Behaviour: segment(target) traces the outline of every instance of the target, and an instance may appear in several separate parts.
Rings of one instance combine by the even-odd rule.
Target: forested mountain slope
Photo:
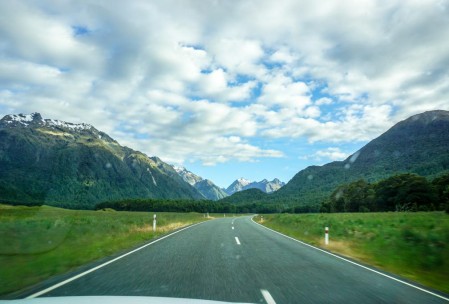
[[[383,134],[366,145],[343,161],[335,161],[322,166],[311,166],[299,172],[283,187],[272,194],[258,200],[265,203],[283,203],[292,205],[315,206],[318,211],[320,203],[328,197],[337,186],[362,178],[369,182],[373,182],[400,173],[414,173],[427,177],[433,177],[444,171],[449,169],[449,111],[431,111],[416,115],[398,123]]]
[[[102,201],[129,198],[173,198],[200,199],[204,198],[197,190],[182,180],[172,167],[156,157],[149,157],[142,153],[123,146],[106,134],[87,124],[75,124],[49,119],[43,119],[39,113],[28,115],[7,115],[0,120],[0,199],[4,202],[43,203],[50,205],[77,208],[93,208],[95,204]]]

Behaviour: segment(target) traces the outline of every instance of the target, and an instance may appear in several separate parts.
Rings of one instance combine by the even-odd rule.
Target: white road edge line
[[[260,290],[267,304],[276,304],[276,303],[271,295],[267,290],[262,289]]]
[[[26,299],[36,298],[68,283],[86,275],[97,270],[122,258],[140,250],[155,243],[171,236],[184,230],[191,228],[195,226],[206,222],[207,221],[201,222],[186,227],[171,233],[156,240],[142,246],[124,254],[120,256],[102,264],[88,270],[70,278],[40,291],[26,297]]]
[[[236,242],[238,245],[242,245],[241,244],[239,240],[238,237],[235,237]]]
[[[264,228],[281,235],[292,240],[300,243],[309,247],[335,257],[342,260],[370,271],[388,278],[403,284],[414,288],[442,299],[448,301],[449,301],[449,298],[447,298],[438,294],[432,292],[423,288],[416,286],[412,284],[393,277],[365,266],[362,265],[329,252],[319,248],[303,242],[286,235],[265,226],[258,223],[253,220],[254,215],[252,218],[251,216],[251,221],[263,227]]]

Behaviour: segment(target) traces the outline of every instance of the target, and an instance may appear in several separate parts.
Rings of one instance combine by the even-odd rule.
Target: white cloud
[[[349,155],[349,153],[342,152],[339,147],[330,147],[325,149],[316,151],[316,152],[311,155],[303,156],[300,158],[305,159],[311,159],[317,161],[334,161],[341,160],[339,161],[346,159]]]
[[[285,137],[306,137],[310,143],[319,142],[339,142],[368,141],[379,135],[386,130],[386,126],[392,125],[389,119],[391,111],[391,107],[386,105],[377,107],[358,105],[352,105],[342,109],[340,114],[340,118],[336,120],[322,122],[314,118],[308,118],[300,117],[284,119],[280,119],[271,127],[264,129],[263,134],[268,137],[280,138]],[[267,124],[271,123],[267,120]]]
[[[275,51],[270,57],[270,61],[274,62],[287,64],[291,64],[296,60],[297,60],[296,56],[292,54],[290,50],[283,48],[280,49]]]
[[[262,93],[258,100],[262,104],[267,105],[271,107],[276,106],[288,108],[294,110],[300,111],[304,109],[304,107],[311,103],[310,96],[310,91],[306,83],[299,81],[295,82],[290,78],[280,74],[274,75],[267,80],[262,89]]]
[[[331,99],[327,97],[323,97],[315,101],[315,104],[319,106],[322,105],[328,105],[332,103],[333,102],[332,99]]]
[[[207,44],[207,48],[214,56],[215,61],[218,66],[223,67],[231,73],[234,74],[239,74],[255,76],[261,76],[264,74],[264,70],[258,63],[264,55],[264,53],[260,41],[247,39],[236,39],[220,38],[218,39],[213,39]]]
[[[373,0],[351,1],[322,1],[318,4],[308,1],[284,0],[279,2],[267,1],[210,2],[169,0],[158,2],[139,1],[125,2],[94,1],[54,2],[0,1],[0,37],[0,113],[40,111],[46,117],[93,124],[130,146],[167,159],[192,159],[211,164],[233,160],[252,161],[260,157],[280,157],[283,152],[259,144],[264,139],[279,138],[289,140],[305,137],[309,142],[337,143],[369,140],[387,130],[392,124],[413,114],[432,109],[449,109],[447,98],[449,91],[448,57],[449,49],[449,24],[447,3],[439,0],[378,3]],[[87,31],[79,35],[74,32],[77,25]]]
[[[304,113],[306,117],[316,118],[320,116],[321,112],[319,108],[320,107],[314,106],[310,106],[305,109]]]

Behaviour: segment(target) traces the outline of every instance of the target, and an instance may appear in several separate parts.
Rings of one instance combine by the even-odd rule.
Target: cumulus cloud
[[[322,105],[328,105],[332,103],[332,99],[327,97],[323,97],[315,101],[315,104],[319,106]]]
[[[449,75],[446,68],[449,63],[449,22],[447,1],[436,0],[380,3],[373,0],[351,1],[322,1],[318,4],[308,1],[285,0],[279,1],[217,1],[213,2],[169,0],[159,2],[137,1],[130,2],[76,1],[52,2],[0,1],[0,37],[0,114],[40,111],[44,116],[76,122],[88,122],[109,133],[122,143],[168,160],[197,160],[209,165],[231,160],[252,161],[262,157],[282,157],[286,153],[259,143],[264,140],[305,138],[309,142],[337,143],[369,140],[385,131],[395,122],[422,111],[437,109],[448,109]],[[330,158],[343,151],[324,150]]]
[[[319,150],[312,154],[311,155],[301,156],[301,158],[306,159],[311,159],[317,161],[332,161],[343,160],[349,156],[349,153],[346,153],[340,150],[340,148],[336,147],[331,147],[321,150]]]
[[[299,81],[295,81],[289,77],[277,74],[269,78],[263,86],[261,95],[259,98],[259,103],[267,105],[271,107],[280,106],[300,111],[307,105],[311,103],[310,96],[310,90],[306,83]]]

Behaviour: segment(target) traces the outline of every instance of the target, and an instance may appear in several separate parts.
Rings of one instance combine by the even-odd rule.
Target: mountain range
[[[229,195],[219,187],[215,185],[212,181],[203,178],[187,170],[186,168],[177,166],[172,166],[175,171],[181,176],[183,180],[189,184],[194,187],[206,198],[210,200],[219,200]]]
[[[240,191],[251,189],[258,189],[266,193],[271,193],[281,188],[285,183],[276,178],[271,181],[264,179],[259,182],[253,182],[243,178],[240,178],[236,180],[226,189],[219,187],[209,180],[201,177],[195,174],[183,167],[173,165],[174,170],[182,177],[184,181],[196,188],[204,197],[210,200],[219,200]]]
[[[361,179],[371,183],[398,173],[416,173],[425,177],[434,177],[449,169],[449,112],[439,110],[418,114],[398,123],[344,160],[331,162],[322,166],[310,166],[298,172],[285,186],[277,178],[272,181],[251,182],[241,178],[232,183],[227,189],[223,189],[183,168],[177,168],[163,162],[157,157],[149,157],[142,153],[123,146],[106,134],[87,124],[76,124],[50,119],[44,119],[37,112],[30,115],[7,115],[0,120],[0,202],[33,204],[38,203],[73,208],[93,208],[97,202],[136,198],[187,199],[211,199],[231,203],[253,203],[304,206],[310,207],[311,211],[317,211],[321,202],[326,199],[337,186]]]
[[[364,179],[368,182],[375,182],[381,179],[400,173],[415,173],[425,177],[434,177],[449,169],[449,111],[436,110],[415,115],[396,124],[387,131],[342,161],[336,161],[320,166],[310,166],[298,172],[286,185],[270,195],[258,196],[250,202],[285,204],[311,207],[310,211],[317,211],[320,203],[328,197],[337,186],[360,179]],[[240,203],[241,192],[234,200],[232,196],[226,199],[231,203]]]
[[[276,178],[271,181],[264,179],[259,182],[254,182],[247,180],[243,178],[239,178],[232,183],[225,191],[228,195],[232,195],[236,192],[242,191],[250,189],[258,189],[265,193],[271,193],[278,190],[285,185],[285,183]]]
[[[0,199],[5,202],[39,203],[74,208],[93,208],[97,202],[130,198],[198,199],[205,199],[199,191],[183,180],[173,168],[156,157],[149,157],[142,153],[123,146],[106,134],[87,124],[76,124],[50,119],[43,119],[39,113],[28,115],[7,115],[0,120]]]

